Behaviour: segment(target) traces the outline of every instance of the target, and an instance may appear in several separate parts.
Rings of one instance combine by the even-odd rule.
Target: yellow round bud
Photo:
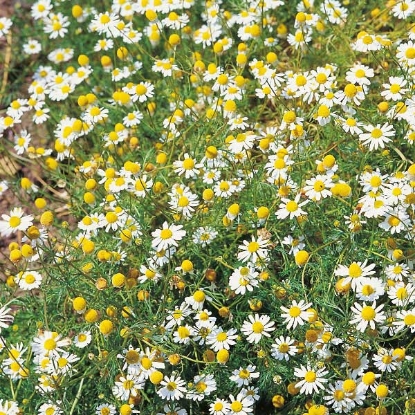
[[[79,65],[84,66],[85,66],[89,64],[89,60],[88,56],[87,56],[83,54],[82,54],[78,56],[78,61]]]
[[[45,199],[43,198],[37,198],[34,203],[35,203],[36,208],[38,209],[42,209],[46,207],[47,203]]]
[[[177,354],[172,354],[168,356],[169,363],[174,366],[179,364],[181,360],[181,359],[180,355],[176,353]]]
[[[285,400],[283,396],[279,395],[274,395],[272,398],[272,403],[274,407],[279,409],[283,407],[285,403]]]
[[[88,239],[84,239],[82,242],[82,251],[86,254],[90,254],[94,251],[95,247],[95,243],[92,241]]]
[[[175,33],[170,35],[168,40],[169,44],[173,46],[174,47],[180,44],[181,40],[179,35]]]
[[[44,226],[50,226],[53,222],[54,217],[52,211],[47,211],[43,213],[40,218],[40,223]]]
[[[163,373],[157,370],[156,370],[150,374],[149,378],[151,383],[155,385],[161,384],[160,383],[163,379]]]
[[[114,329],[114,325],[111,320],[102,320],[100,324],[99,322],[99,330],[104,336],[108,336]]]
[[[73,301],[72,306],[73,304],[73,309],[78,312],[83,312],[85,309],[87,304],[86,300],[82,297],[76,297]]]
[[[96,199],[93,193],[89,192],[85,192],[83,196],[84,202],[88,204],[94,204]]]
[[[19,250],[21,249],[14,249],[10,251],[9,258],[11,262],[16,263],[20,261],[22,257],[22,252]]]
[[[117,288],[121,288],[125,283],[125,276],[121,273],[117,273],[112,276],[112,285]]]
[[[226,364],[229,359],[229,351],[225,349],[222,349],[218,351],[216,355],[216,360],[221,364]]]
[[[308,252],[304,250],[299,250],[295,255],[295,260],[296,264],[300,267],[304,266],[308,261],[309,259],[309,254]]]
[[[189,260],[184,260],[181,265],[182,270],[185,272],[189,272],[193,271],[194,267],[193,268],[193,263]]]
[[[76,19],[80,18],[82,16],[83,12],[83,10],[81,6],[76,4],[72,8],[72,16]]]
[[[93,309],[90,309],[85,312],[84,317],[85,321],[89,323],[94,323],[98,320],[99,316],[99,314],[97,310]]]

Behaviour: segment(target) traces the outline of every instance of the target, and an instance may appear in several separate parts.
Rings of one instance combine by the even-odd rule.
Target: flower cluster
[[[0,18],[0,37],[18,36],[20,65],[27,68],[28,84],[13,92],[0,118],[1,150],[19,164],[18,172],[0,180],[0,196],[19,201],[0,216],[0,234],[7,242],[0,294],[0,413],[131,415],[208,413],[212,415],[244,415],[271,408],[294,414],[365,413],[408,413],[415,407],[412,382],[415,322],[415,163],[413,146],[415,142],[415,29],[409,24],[415,13],[415,1],[358,2],[357,6],[336,0],[224,2],[219,0],[113,1],[103,4],[40,0],[31,5],[29,15],[16,8],[14,19]]]

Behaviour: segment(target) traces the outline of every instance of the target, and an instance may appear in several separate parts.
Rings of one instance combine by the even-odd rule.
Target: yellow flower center
[[[361,276],[362,274],[362,270],[360,266],[357,263],[353,262],[349,267],[349,276],[353,278],[357,278]]]
[[[374,293],[375,290],[374,289],[371,285],[364,285],[362,288],[362,293],[364,296],[368,296]]]
[[[407,59],[414,59],[415,57],[415,48],[411,47],[406,50],[405,55]]]
[[[189,170],[193,169],[195,164],[193,159],[188,158],[183,161],[183,167],[184,169]]]
[[[415,315],[413,314],[407,314],[404,318],[404,324],[407,326],[411,326],[415,324]]]
[[[318,192],[320,192],[325,189],[325,185],[323,181],[319,180],[316,180],[313,186],[314,190]]]
[[[320,105],[317,115],[320,117],[325,118],[329,116],[330,114],[330,110],[327,106],[323,104],[324,105]]]
[[[377,139],[379,139],[383,134],[381,129],[379,128],[374,128],[372,132],[371,133],[372,138]]]
[[[278,348],[278,350],[282,353],[287,353],[289,350],[289,345],[286,343],[281,343]]]
[[[125,380],[123,383],[123,388],[126,390],[131,390],[134,386],[134,381],[132,380]]]
[[[263,324],[261,322],[257,321],[258,322],[254,322],[252,326],[252,331],[257,334],[263,332],[264,328]]]
[[[115,223],[118,219],[118,217],[116,213],[112,212],[108,212],[106,215],[106,219],[108,223]]]
[[[238,401],[233,401],[235,402],[232,402],[231,406],[231,410],[234,412],[241,412],[243,407],[242,403]]]
[[[343,391],[341,390],[336,390],[333,395],[333,397],[336,401],[340,401],[343,400],[345,395]]]
[[[380,177],[378,176],[375,176],[371,177],[370,181],[370,185],[373,187],[379,187],[381,185],[382,181]]]
[[[368,372],[363,375],[362,380],[365,385],[370,385],[374,384],[376,378],[374,373],[372,372]]]
[[[288,203],[287,201],[286,208],[288,212],[293,212],[297,211],[298,207],[298,204],[294,201],[289,201]]]
[[[139,359],[139,354],[134,350],[128,350],[125,357],[126,359],[127,364],[134,364],[138,363]]]
[[[316,80],[319,84],[323,84],[327,81],[327,77],[326,74],[322,73],[320,73],[316,76]]]
[[[388,224],[392,227],[397,227],[400,223],[401,222],[400,219],[394,216],[391,216],[388,220]]]
[[[190,336],[190,332],[188,328],[184,326],[180,326],[177,331],[180,338],[183,339],[188,338]]]
[[[34,275],[32,274],[27,274],[25,277],[25,282],[28,284],[33,284],[35,281],[36,280]]]
[[[390,364],[393,360],[393,357],[389,355],[386,355],[382,357],[382,362],[386,364]]]
[[[62,357],[61,356],[58,360],[58,364],[59,368],[63,368],[64,367],[68,364],[68,360],[66,358]]]
[[[197,302],[203,302],[205,299],[205,295],[203,291],[197,290],[199,291],[196,291],[193,295],[194,300]]]
[[[392,84],[390,87],[390,92],[394,94],[398,93],[399,92],[401,88],[400,85],[396,84]]]
[[[249,243],[247,247],[248,252],[253,253],[255,253],[260,248],[259,244],[255,241],[253,241]]]
[[[361,316],[364,320],[369,321],[373,320],[375,318],[376,314],[375,310],[370,306],[364,306],[361,312]]]
[[[147,370],[151,368],[152,366],[152,361],[147,357],[143,357],[141,360],[141,364],[144,369]]]
[[[47,339],[44,343],[44,348],[49,351],[54,350],[57,346],[57,344],[55,340],[53,339]]]
[[[168,382],[166,386],[166,387],[169,391],[173,391],[177,388],[177,384],[176,383],[171,381],[172,382]]]
[[[207,384],[205,382],[201,381],[199,381],[195,386],[196,390],[200,393],[203,393],[206,389],[207,388]]]
[[[108,24],[110,22],[110,18],[109,16],[104,14],[105,15],[102,15],[100,19],[100,23],[106,25],[104,24]]]
[[[300,316],[301,312],[301,309],[297,306],[292,306],[289,310],[289,314],[290,316],[295,318],[296,317]]]
[[[225,332],[221,332],[219,333],[218,333],[216,337],[217,341],[222,342],[226,340],[227,338],[227,333]]]
[[[344,92],[346,96],[350,98],[354,97],[357,93],[358,92],[358,88],[355,85],[351,84],[347,84],[345,88],[344,87]]]
[[[9,220],[9,223],[10,227],[15,228],[17,228],[21,223],[21,219],[19,217],[15,216],[11,216]]]
[[[170,229],[163,229],[162,231],[161,229],[160,235],[161,239],[167,240],[168,239],[172,237],[173,233]]]
[[[304,377],[305,381],[309,383],[312,383],[316,380],[317,376],[315,372],[313,371],[307,371]]]
[[[299,86],[304,86],[307,82],[307,78],[303,75],[299,75],[298,77],[297,75],[296,81],[296,85]]]

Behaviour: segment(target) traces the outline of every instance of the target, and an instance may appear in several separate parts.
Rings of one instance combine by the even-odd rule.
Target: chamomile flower
[[[203,166],[194,159],[187,153],[185,153],[183,161],[177,160],[172,164],[175,169],[175,173],[180,176],[184,175],[185,179],[195,178],[198,174],[199,176],[200,168]]]
[[[291,235],[287,235],[289,236],[284,237],[282,241],[280,242],[284,245],[286,245],[290,248],[289,250],[289,254],[292,255],[296,255],[299,251],[305,249],[304,236],[302,236],[302,235],[297,238]]]
[[[208,245],[217,237],[218,233],[214,228],[208,226],[206,227],[200,227],[196,229],[193,235],[192,239],[194,243],[203,246],[201,247],[205,247]]]
[[[285,218],[293,219],[303,215],[307,215],[307,213],[300,208],[305,205],[310,201],[306,200],[300,203],[299,202],[301,195],[302,194],[298,193],[293,200],[286,198],[281,198],[282,202],[280,203],[279,208],[276,213],[277,219],[287,219]]]
[[[39,407],[37,415],[62,415],[63,413],[62,409],[55,403],[54,403],[50,401],[48,402],[43,404]]]
[[[298,349],[295,345],[296,341],[288,336],[285,337],[281,336],[275,339],[274,343],[272,344],[271,353],[272,357],[278,360],[282,360],[289,361],[290,358],[298,353]]]
[[[330,177],[325,175],[317,175],[316,177],[306,181],[306,186],[302,189],[305,191],[305,195],[310,199],[318,202],[322,199],[331,196],[332,192],[330,190],[334,185]]]
[[[241,393],[239,393],[236,398],[232,395],[230,395],[230,402],[228,415],[246,415],[249,413],[253,412],[253,407],[255,400],[250,396],[246,396]]]
[[[12,20],[6,17],[0,17],[0,38],[7,35],[8,31],[9,32],[12,25]]]
[[[379,299],[385,292],[385,285],[379,278],[373,277],[360,277],[354,288],[358,300],[372,302]]]
[[[412,309],[406,310],[402,310],[397,312],[395,321],[393,321],[393,324],[397,332],[398,332],[402,330],[409,329],[410,332],[413,333],[415,332],[415,310],[413,307]]]
[[[412,0],[402,0],[395,4],[394,4],[391,10],[391,14],[399,19],[405,20],[407,19],[414,14],[415,10],[415,2]]]
[[[22,290],[28,291],[39,288],[42,282],[43,277],[42,276],[39,272],[35,271],[23,271],[25,272],[21,272],[16,276],[17,282],[19,286]]]
[[[242,266],[235,270],[231,275],[229,279],[229,285],[230,289],[234,291],[236,295],[237,294],[243,295],[248,291],[252,292],[254,288],[258,286],[258,274],[253,267]]]
[[[152,232],[153,239],[152,244],[152,248],[158,251],[167,249],[172,246],[177,247],[180,240],[186,235],[186,231],[184,230],[182,225],[178,225],[170,224],[170,225],[166,222],[164,222],[161,229],[157,229]]]
[[[247,336],[247,341],[250,343],[259,343],[263,337],[270,337],[272,332],[275,330],[275,323],[271,320],[269,316],[256,314],[254,315],[249,315],[247,320],[244,321],[241,330],[244,335]]]
[[[62,338],[62,335],[56,332],[47,331],[43,331],[38,334],[38,336],[34,337],[31,343],[32,350],[35,355],[50,356],[65,352],[66,351],[62,348],[71,345],[71,340],[68,338]]]
[[[334,383],[335,384],[330,384],[327,389],[327,393],[324,397],[326,404],[333,408],[334,412],[339,413],[349,413],[355,405],[353,401],[348,397],[346,392],[343,389],[343,381],[339,380]]]
[[[165,400],[178,400],[184,397],[184,395],[187,391],[185,385],[185,381],[178,376],[174,374],[170,377],[166,376],[164,378],[159,385],[163,386],[156,392],[160,397]]]
[[[205,301],[210,301],[211,297],[207,296],[202,289],[198,289],[192,295],[185,298],[185,303],[189,305],[193,310],[202,310],[204,305]]]
[[[382,85],[384,89],[380,94],[382,96],[387,100],[397,101],[402,100],[403,96],[408,92],[408,88],[405,88],[407,81],[402,77],[393,77],[389,77],[389,82]]]
[[[354,66],[346,72],[346,80],[351,83],[361,85],[365,85],[369,86],[371,83],[369,78],[374,77],[374,70],[368,66],[357,63]]]
[[[211,346],[212,350],[216,352],[222,349],[229,350],[231,346],[235,345],[238,337],[236,329],[232,328],[225,332],[222,327],[215,327],[208,335],[206,341],[207,345]]]
[[[194,376],[193,387],[194,389],[189,391],[186,395],[186,399],[191,399],[197,401],[201,401],[207,396],[208,396],[217,389],[217,384],[213,374],[203,374]]]
[[[106,403],[102,403],[96,407],[96,410],[95,415],[116,415],[116,407],[112,404]]]
[[[398,360],[396,355],[393,354],[393,349],[390,349],[380,348],[377,353],[373,355],[373,363],[376,368],[382,372],[392,372],[398,369],[401,364]]]
[[[103,34],[109,38],[119,36],[120,32],[118,28],[118,25],[120,21],[115,13],[110,13],[106,12],[104,13],[100,13],[91,21],[90,26],[91,29],[99,34]]]
[[[2,214],[2,220],[0,220],[0,234],[5,237],[9,236],[14,233],[18,231],[26,231],[33,223],[33,215],[24,215],[24,212],[22,208],[13,208],[9,214]]]
[[[320,390],[325,390],[324,383],[328,382],[326,378],[324,378],[328,373],[328,372],[323,365],[323,368],[315,369],[308,365],[307,366],[303,366],[294,369],[294,375],[301,380],[295,384],[295,387],[300,389],[300,393],[307,395],[320,392]]]
[[[230,403],[222,399],[218,398],[216,398],[214,402],[212,402],[209,406],[209,413],[212,415],[228,415],[230,410]]]
[[[376,301],[373,301],[372,305],[367,305],[363,301],[363,305],[357,302],[351,307],[351,311],[354,313],[353,317],[350,321],[350,324],[356,325],[356,329],[361,332],[364,332],[368,326],[374,331],[376,327],[376,323],[381,324],[387,319],[383,310],[384,304],[376,305]]]
[[[114,386],[112,388],[112,392],[115,397],[121,400],[127,400],[131,397],[135,397],[138,396],[140,390],[144,388],[145,380],[143,376],[139,375],[132,374],[128,374],[125,376],[120,376],[119,380],[115,382]]]
[[[291,328],[295,329],[298,325],[302,325],[308,320],[310,316],[310,311],[306,311],[311,307],[311,303],[307,303],[303,300],[298,301],[294,300],[289,308],[284,306],[280,307],[283,312],[280,316],[284,318],[284,323],[287,324],[287,329],[291,329]]]
[[[404,284],[403,282],[397,282],[396,284],[388,288],[388,296],[392,301],[392,303],[399,307],[404,307],[415,302],[415,286],[411,283]]]
[[[230,380],[236,382],[238,387],[245,386],[249,385],[253,380],[259,378],[260,373],[259,372],[255,372],[256,366],[250,365],[246,366],[248,367],[240,367],[239,369],[235,369],[232,373],[232,376],[230,376]]]
[[[411,225],[411,221],[409,216],[404,209],[399,209],[387,214],[384,219],[380,224],[379,222],[379,227],[392,234],[399,233],[409,229]]]
[[[334,275],[344,277],[344,283],[346,284],[351,283],[351,287],[354,289],[360,278],[369,276],[375,274],[374,268],[377,265],[373,264],[367,264],[368,260],[363,261],[365,262],[353,262],[348,266],[344,265],[340,265],[334,270]]]
[[[264,240],[260,235],[256,240],[252,235],[252,240],[249,242],[245,240],[243,242],[239,247],[238,259],[243,262],[255,263],[265,261],[268,255],[268,251],[267,247],[269,244],[269,240]]]
[[[74,336],[73,341],[73,345],[78,348],[85,348],[92,340],[92,336],[90,331],[81,331]]]

